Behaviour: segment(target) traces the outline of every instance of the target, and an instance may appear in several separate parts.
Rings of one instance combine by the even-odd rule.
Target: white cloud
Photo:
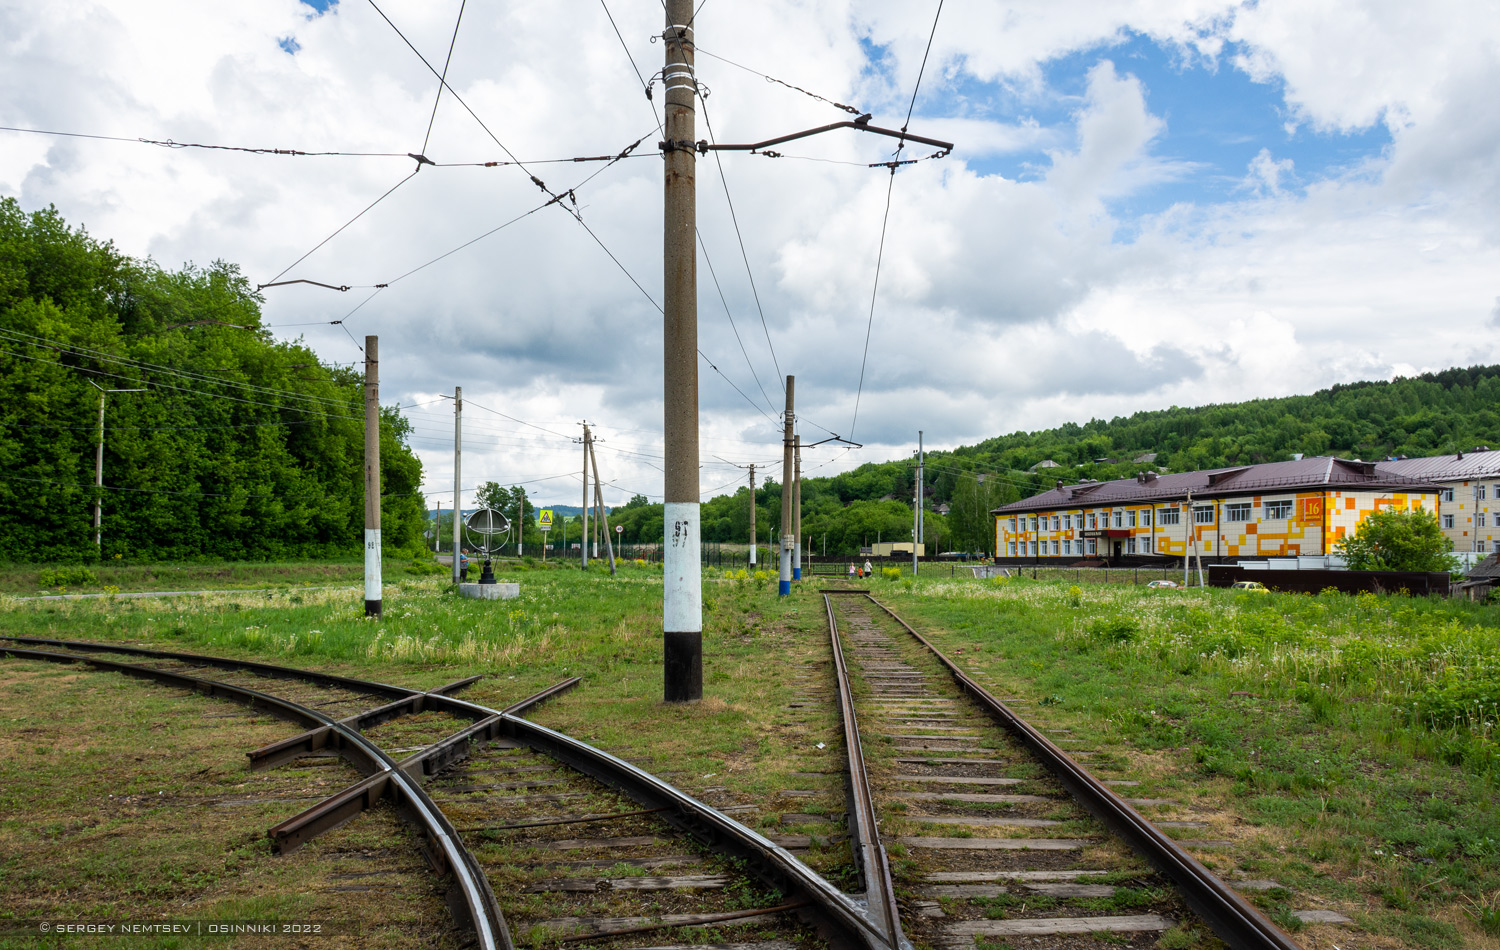
[[[712,157],[698,161],[699,228],[738,326],[732,332],[706,266],[700,264],[700,347],[746,396],[700,363],[705,489],[739,476],[712,456],[777,465],[779,372],[797,374],[801,418],[847,435],[858,391],[860,454],[819,449],[822,471],[903,454],[918,428],[937,446],[1134,409],[1306,391],[1344,380],[1500,359],[1489,328],[1500,324],[1493,274],[1500,272],[1500,115],[1488,103],[1500,81],[1495,7],[1481,3],[1135,2],[1026,5],[950,0],[941,21],[912,130],[959,143],[954,155],[889,174],[863,165],[888,158],[892,142],[846,130],[785,146],[786,159],[722,155],[766,324],[762,327]],[[2,134],[0,190],[33,209],[54,202],[69,221],[169,266],[225,258],[266,281],[410,172],[433,106],[434,79],[372,9],[350,3],[314,19],[294,0],[242,6],[114,1],[39,6],[0,1],[0,125],[211,143],[398,153],[398,158],[296,158]],[[388,398],[420,403],[461,385],[474,407],[466,482],[550,476],[577,468],[577,420],[599,422],[612,500],[659,491],[661,316],[577,222],[549,207],[391,286],[349,318],[351,334],[380,333]],[[637,152],[577,191],[581,217],[653,298],[660,301],[660,170],[651,107],[597,3],[468,8],[449,79],[499,139],[525,160],[606,154],[646,135]],[[1391,147],[1321,181],[1268,142],[1233,200],[1127,217],[1125,200],[1201,172],[1162,143],[1178,130],[1148,107],[1150,91],[1110,49],[1133,32],[1284,88],[1286,114],[1304,136],[1388,125]],[[703,48],[901,125],[932,20],[932,4],[775,1],[769,4],[708,4],[699,27]],[[287,275],[358,286],[384,282],[535,207],[547,197],[514,167],[427,168]],[[843,112],[703,55],[698,62],[716,140],[746,142],[843,119]],[[268,290],[267,323],[296,325],[327,359],[353,360],[359,353],[336,325],[369,291],[340,293],[300,286]],[[1041,68],[1058,56],[1093,56],[1085,94],[1062,123],[998,113],[957,95],[976,79],[1021,97],[1056,101]],[[458,103],[444,96],[425,152],[437,162],[507,158]],[[393,2],[381,6],[434,62],[445,56],[458,3]],[[435,489],[450,476],[451,410],[419,408],[419,445]],[[642,72],[659,68],[659,10],[611,5]],[[1050,158],[1025,182],[975,170],[977,161],[1040,151]],[[887,186],[894,186],[863,389],[860,365]],[[553,192],[575,186],[598,165],[532,165]],[[563,478],[538,485],[565,504],[579,488]],[[543,427],[547,432],[480,411],[480,404]],[[569,24],[566,52],[553,41],[559,21]]]

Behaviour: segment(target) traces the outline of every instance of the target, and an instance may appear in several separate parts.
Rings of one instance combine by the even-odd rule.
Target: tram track
[[[304,732],[247,752],[251,768],[264,769],[314,758],[346,759],[365,777],[268,830],[275,849],[286,854],[351,821],[378,800],[394,799],[403,813],[416,818],[421,849],[434,869],[452,877],[455,920],[482,947],[513,947],[510,917],[528,942],[630,943],[687,927],[709,927],[737,950],[785,950],[814,940],[842,950],[876,950],[888,946],[877,920],[782,847],[655,777],[585,743],[522,718],[516,713],[576,683],[570,681],[504,710],[493,709],[448,695],[471,680],[427,692],[267,664],[109,644],[5,637],[0,655],[91,666],[241,703],[306,727]],[[363,734],[404,725],[409,736],[419,724],[444,735],[411,747],[383,749]],[[348,874],[347,890],[380,890],[382,871]]]
[[[905,925],[914,936],[935,947],[973,947],[977,941],[1025,937],[1058,947],[1091,945],[1102,932],[1128,944],[1148,946],[1164,931],[1197,918],[1233,948],[1290,950],[1298,945],[1138,811],[1160,801],[1122,798],[992,694],[924,637],[863,589],[823,590],[848,760],[849,824],[867,898],[887,904],[894,947]],[[867,849],[882,833],[896,860],[893,889],[885,893]]]

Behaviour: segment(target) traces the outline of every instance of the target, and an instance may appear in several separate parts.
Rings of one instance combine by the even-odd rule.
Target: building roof
[[[1059,467],[1060,464],[1050,459],[1045,459],[1035,464],[1027,470],[1034,473],[1038,469]]]
[[[1500,579],[1500,555],[1492,554],[1476,564],[1466,575],[1468,580],[1491,580]]]
[[[1239,495],[1285,492],[1314,488],[1376,490],[1438,491],[1438,486],[1421,479],[1406,477],[1387,471],[1386,464],[1324,457],[1315,457],[1289,461],[1171,474],[1142,473],[1132,478],[1064,485],[994,510],[992,514],[1089,507],[1184,499],[1190,489],[1197,498],[1207,499]]]
[[[1402,476],[1437,481],[1447,481],[1478,478],[1487,478],[1500,475],[1500,450],[1485,450],[1430,457],[1408,458],[1379,462],[1382,469]]]

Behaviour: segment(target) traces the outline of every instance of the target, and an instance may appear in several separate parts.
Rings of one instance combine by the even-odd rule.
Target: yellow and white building
[[[1379,463],[1380,469],[1402,476],[1436,483],[1441,489],[1438,505],[1439,520],[1445,534],[1453,543],[1455,553],[1473,552],[1486,555],[1500,550],[1500,526],[1495,522],[1500,515],[1500,452],[1484,447],[1473,451],[1433,457],[1396,459]]]
[[[1072,560],[1129,556],[1278,557],[1327,554],[1369,514],[1382,509],[1439,511],[1440,487],[1428,481],[1388,472],[1383,464],[1331,458],[1305,458],[1292,461],[1174,474],[1143,473],[1133,478],[1065,485],[993,511],[999,558]]]

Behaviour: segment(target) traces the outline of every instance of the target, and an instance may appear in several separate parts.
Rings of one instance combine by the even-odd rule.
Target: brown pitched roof
[[[1249,494],[1285,492],[1311,488],[1348,488],[1370,490],[1410,490],[1436,492],[1439,487],[1423,480],[1402,476],[1385,470],[1387,464],[1321,457],[1192,472],[1159,475],[1142,481],[1140,477],[1066,485],[993,510],[992,514],[1100,506],[1183,499],[1190,489],[1196,497],[1206,499]]]
[[[1438,481],[1495,477],[1500,475],[1500,450],[1465,452],[1461,456],[1453,454],[1431,457],[1411,458],[1379,462],[1382,469],[1401,476]]]

